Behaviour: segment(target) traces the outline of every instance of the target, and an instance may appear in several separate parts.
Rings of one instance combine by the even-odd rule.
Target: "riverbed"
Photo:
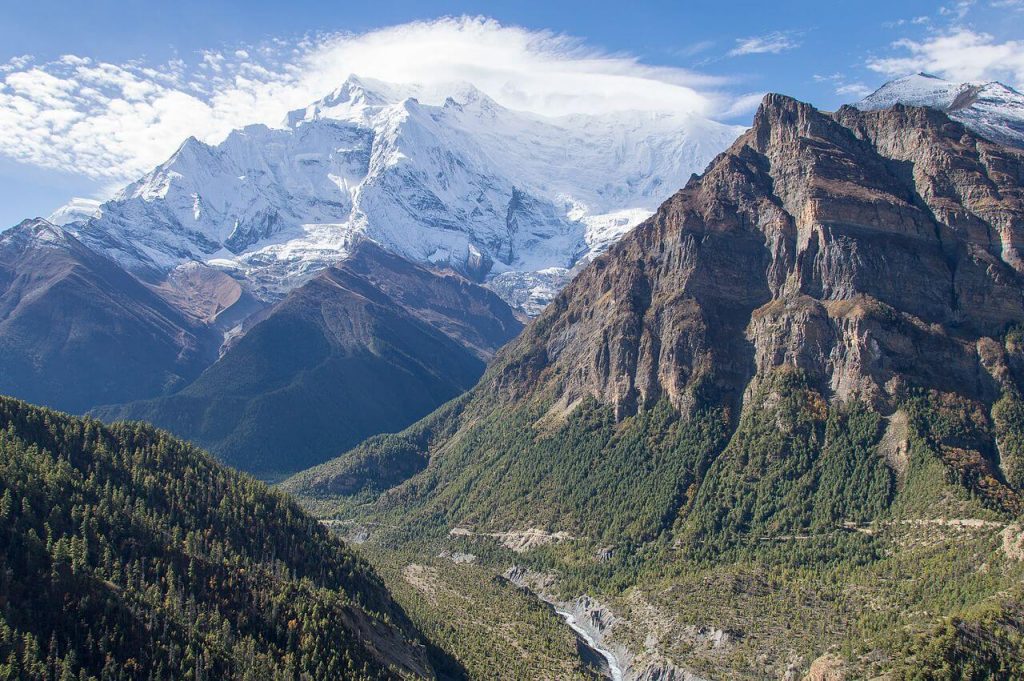
[[[607,661],[610,677],[614,681],[623,681],[623,673],[614,654],[608,650],[600,646],[597,642],[577,621],[575,616],[571,613],[556,607],[555,612],[563,618],[569,626],[583,640],[586,645],[599,654]]]

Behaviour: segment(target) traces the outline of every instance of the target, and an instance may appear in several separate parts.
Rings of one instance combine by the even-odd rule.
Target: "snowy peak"
[[[5,252],[11,249],[22,251],[30,248],[41,247],[62,248],[67,249],[75,246],[77,242],[65,229],[42,218],[27,219],[10,229],[0,233],[0,252]]]
[[[47,218],[50,223],[60,226],[63,226],[73,222],[83,222],[93,218],[99,217],[101,202],[93,199],[77,197],[62,206],[55,211]]]
[[[5,238],[10,235],[19,234],[29,235],[35,237],[43,237],[47,235],[56,237],[65,235],[64,230],[46,219],[39,217],[24,220],[5,233],[0,238]]]
[[[223,142],[211,146],[191,137],[164,163],[123,190],[89,219],[68,223],[76,237],[150,282],[190,262],[200,262],[227,272],[263,300],[276,300],[320,270],[348,258],[352,245],[366,238],[412,261],[455,270],[500,292],[509,300],[526,301],[535,313],[573,268],[595,256],[644,218],[735,139],[742,129],[685,114],[626,111],[609,114],[548,117],[507,109],[469,83],[423,86],[391,84],[352,76],[324,98],[289,114],[281,127],[253,125],[232,132]]]
[[[293,111],[286,116],[284,127],[294,128],[311,121],[326,120],[372,123],[372,118],[388,108],[398,111],[419,106],[465,109],[492,115],[503,107],[469,82],[454,82],[427,87],[416,85],[398,85],[352,75],[348,77],[342,85],[330,94],[304,108]]]
[[[320,102],[324,106],[335,106],[345,103],[359,103],[365,105],[381,106],[394,102],[395,96],[392,87],[380,81],[363,79],[351,74],[342,85]]]
[[[984,83],[973,82],[957,83],[948,81],[929,74],[919,73],[888,82],[854,106],[862,110],[873,110],[887,108],[896,104],[930,107],[946,112],[950,117],[977,133],[1001,144],[1024,148],[1024,96],[1009,86],[995,81]]]
[[[341,86],[325,97],[302,109],[295,110],[286,115],[284,127],[294,128],[304,123],[324,119],[347,121],[357,121],[364,120],[381,109],[402,100],[405,94],[401,89],[383,82],[350,75]]]
[[[950,82],[928,73],[917,73],[887,82],[874,92],[854,105],[861,110],[874,110],[887,108],[897,104],[923,106],[945,110],[951,105],[965,85]]]

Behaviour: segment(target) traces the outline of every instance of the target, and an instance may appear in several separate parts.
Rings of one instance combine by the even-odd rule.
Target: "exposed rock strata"
[[[998,358],[986,357],[984,342],[1024,318],[1023,247],[1022,153],[984,141],[936,110],[902,107],[865,113],[846,106],[833,115],[781,95],[766,96],[752,128],[631,234],[581,273],[519,342],[493,381],[513,398],[540,380],[550,384],[566,406],[587,395],[613,405],[622,417],[665,396],[684,411],[706,398],[736,406],[770,368],[784,364],[803,369],[819,389],[836,398],[864,397],[885,410],[907,385],[934,388],[990,403],[999,393]]]

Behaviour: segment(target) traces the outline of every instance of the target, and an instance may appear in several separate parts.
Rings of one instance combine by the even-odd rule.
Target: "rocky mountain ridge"
[[[751,128],[702,175],[668,200],[654,217],[582,273],[520,342],[544,359],[544,373],[561,375],[557,390],[567,404],[589,395],[611,404],[624,416],[664,396],[684,409],[703,390],[740,397],[749,380],[782,363],[802,368],[829,394],[885,402],[900,382],[961,392],[990,402],[999,389],[983,364],[991,360],[978,347],[1024,317],[1021,248],[1024,243],[1020,153],[983,141],[935,110],[899,106],[874,113],[845,108],[831,116],[780,95],[767,97]]]
[[[499,574],[514,563],[556,574],[562,602],[586,594],[607,605],[617,620],[610,643],[685,675],[746,679],[789,678],[836,669],[853,678],[909,677],[913,670],[1024,668],[1012,634],[1024,593],[1020,589],[1021,564],[1000,547],[1024,508],[1024,401],[1024,270],[1024,152],[982,138],[938,109],[897,105],[876,112],[844,107],[832,114],[782,95],[767,95],[747,132],[644,222],[584,268],[518,338],[500,351],[477,387],[399,434],[372,438],[341,457],[290,478],[283,487],[345,526],[365,528],[365,539],[417,551],[486,555]],[[511,554],[489,540],[528,529],[559,540]],[[729,632],[716,641],[702,633]]]

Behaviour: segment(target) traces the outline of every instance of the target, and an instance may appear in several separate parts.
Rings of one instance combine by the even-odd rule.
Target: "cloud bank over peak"
[[[0,66],[0,154],[33,165],[70,171],[112,182],[129,181],[165,159],[189,135],[214,144],[233,129],[252,123],[278,124],[288,111],[305,106],[333,90],[350,74],[397,83],[417,83],[428,86],[467,80],[504,106],[548,116],[625,110],[682,111],[704,116],[728,115],[737,110],[737,103],[721,93],[725,80],[678,68],[650,66],[629,55],[605,53],[570,36],[503,25],[490,19],[463,17],[405,24],[360,34],[324,34],[293,41],[276,40],[258,45],[239,45],[223,51],[205,51],[192,63],[179,59],[157,66],[140,63],[111,64],[72,54],[39,65],[29,56],[17,57]]]

